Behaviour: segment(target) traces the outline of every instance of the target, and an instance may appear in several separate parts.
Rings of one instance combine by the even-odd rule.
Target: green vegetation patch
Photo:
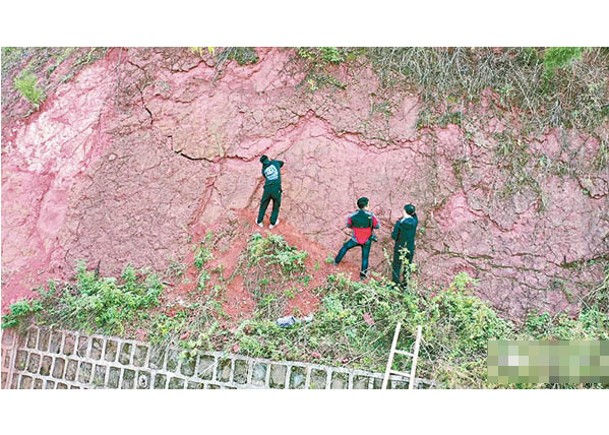
[[[40,299],[32,302],[28,310],[21,301],[10,306],[10,314],[2,318],[2,328],[18,326],[33,313],[38,324],[112,335],[122,335],[149,308],[159,306],[159,298],[163,287],[156,275],[136,270],[130,266],[125,267],[120,279],[109,277],[99,277],[96,272],[86,270],[84,262],[78,262],[75,283],[59,283],[52,281],[48,283],[47,288],[39,288]]]
[[[486,47],[472,48],[381,47],[365,49],[365,53],[378,75],[384,88],[389,88],[405,84],[413,87],[421,94],[422,104],[418,128],[455,123],[465,128],[479,123],[479,114],[477,110],[485,92],[491,91],[493,104],[489,109],[500,119],[508,115],[516,117],[507,121],[520,127],[515,139],[533,138],[554,128],[577,129],[593,136],[606,147],[609,142],[609,132],[606,127],[609,116],[609,50],[605,48],[558,47],[542,48],[524,47],[508,48],[496,48]],[[602,154],[596,160],[606,164]]]
[[[78,267],[75,282],[63,284],[50,282],[47,289],[40,289],[40,300],[16,302],[2,319],[2,328],[26,326],[24,320],[34,318],[38,324],[117,335],[133,336],[136,327],[145,329],[151,342],[158,345],[179,345],[182,349],[181,357],[190,361],[202,351],[216,350],[240,353],[254,357],[311,362],[384,372],[396,325],[400,321],[403,329],[396,348],[407,350],[413,347],[417,326],[422,325],[422,339],[416,376],[435,381],[445,388],[575,388],[579,385],[557,384],[520,384],[498,385],[487,382],[487,349],[489,340],[609,340],[609,264],[605,265],[604,281],[582,301],[582,309],[576,318],[561,312],[554,316],[541,312],[531,312],[520,325],[503,319],[492,307],[473,294],[477,281],[465,273],[458,273],[449,285],[442,288],[421,288],[416,281],[416,268],[411,270],[408,289],[398,287],[384,278],[376,276],[366,281],[351,281],[347,275],[340,273],[328,276],[325,284],[313,290],[321,302],[313,317],[305,318],[294,313],[297,322],[289,326],[280,327],[276,319],[282,314],[280,301],[294,297],[305,284],[301,278],[308,276],[305,263],[306,253],[291,246],[281,236],[253,234],[243,254],[236,272],[244,276],[244,285],[254,293],[257,305],[253,316],[236,324],[230,322],[222,307],[226,290],[220,283],[204,294],[199,294],[196,303],[172,302],[161,311],[151,312],[150,308],[157,307],[163,286],[154,275],[127,266],[119,279],[98,277],[95,271],[87,271],[81,262]],[[393,369],[404,371],[410,370],[410,359],[396,354]],[[595,389],[604,385],[584,385]]]
[[[286,308],[288,301],[294,297],[294,288],[302,288],[308,286],[311,279],[307,272],[305,261],[309,254],[290,245],[281,235],[271,234],[265,237],[259,233],[254,233],[250,238],[246,248],[242,254],[237,271],[244,278],[244,286],[254,297],[260,315],[268,319],[274,319],[282,315]]]
[[[31,72],[24,71],[14,79],[14,85],[21,95],[23,97],[37,110],[45,98],[44,91],[39,87],[36,75]]]

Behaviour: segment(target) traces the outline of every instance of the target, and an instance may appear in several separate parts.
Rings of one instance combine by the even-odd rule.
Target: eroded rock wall
[[[74,81],[66,84],[39,114],[15,132],[8,151],[3,153],[2,194],[3,306],[37,279],[24,280],[24,273],[69,273],[76,259],[83,258],[106,273],[118,273],[126,263],[164,270],[171,261],[181,261],[190,246],[193,226],[204,227],[240,217],[239,210],[256,211],[262,188],[258,158],[263,153],[286,162],[283,172],[284,199],[280,218],[335,254],[343,240],[344,221],[359,196],[367,196],[381,221],[380,242],[372,248],[371,263],[375,271],[388,272],[383,250],[393,249],[389,234],[405,203],[415,203],[420,221],[416,258],[421,283],[443,286],[462,270],[479,279],[478,293],[508,315],[517,316],[534,306],[544,310],[577,309],[578,298],[600,281],[609,246],[609,174],[591,163],[600,144],[575,132],[556,132],[500,154],[500,134],[516,126],[494,116],[483,106],[473,109],[484,115],[476,125],[416,128],[420,107],[417,95],[405,88],[382,89],[370,67],[334,66],[330,72],[347,86],[311,90],[291,49],[258,49],[259,63],[243,66],[231,61],[218,68],[210,56],[199,57],[186,49],[131,49],[110,51],[106,58],[85,69]],[[359,253],[349,254],[348,261],[359,262]],[[485,96],[483,104],[492,104],[492,95]]]

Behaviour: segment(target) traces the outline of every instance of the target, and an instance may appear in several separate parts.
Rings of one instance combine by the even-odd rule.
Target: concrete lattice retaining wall
[[[199,354],[195,359],[187,360],[180,358],[180,349],[171,347],[159,348],[145,342],[98,335],[88,335],[78,332],[31,327],[22,335],[10,330],[2,332],[2,348],[1,387],[13,389],[89,389],[93,388],[144,389],[239,389],[249,388],[298,389],[381,389],[383,374],[351,369],[339,368],[307,363],[273,361],[220,352],[208,352]],[[408,388],[408,379],[396,376],[391,378],[388,388],[399,389]],[[418,388],[430,388],[431,382],[417,378],[414,385]]]

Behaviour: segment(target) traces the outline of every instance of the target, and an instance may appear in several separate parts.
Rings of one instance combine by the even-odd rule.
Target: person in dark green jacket
[[[265,179],[263,194],[260,203],[258,216],[256,222],[258,226],[263,227],[263,221],[268,205],[272,199],[273,205],[270,220],[269,230],[273,228],[278,224],[278,218],[281,202],[282,187],[281,184],[281,173],[280,168],[284,165],[283,161],[270,159],[265,154],[259,159],[262,165],[261,172]]]
[[[397,221],[392,232],[391,237],[395,241],[392,274],[392,281],[399,284],[402,280],[402,270],[403,256],[407,261],[407,265],[411,264],[413,260],[415,249],[415,240],[416,230],[418,223],[415,206],[411,204],[404,205],[403,217]],[[406,254],[402,254],[406,248]]]

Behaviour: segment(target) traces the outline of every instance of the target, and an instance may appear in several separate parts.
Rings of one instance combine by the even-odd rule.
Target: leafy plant
[[[202,57],[207,54],[215,55],[215,48],[213,47],[205,47],[207,48],[201,47],[190,47],[190,51],[194,54],[198,55],[198,56]]]
[[[348,48],[324,47],[319,48],[309,47],[310,48],[302,47],[296,50],[297,57],[303,61],[306,72],[301,85],[307,84],[309,91],[316,91],[328,85],[344,90],[347,86],[328,71],[328,66],[341,64],[357,57],[359,50]]]
[[[547,77],[553,77],[557,69],[565,67],[575,60],[581,59],[583,52],[583,48],[575,47],[551,47],[544,50],[543,60],[544,72]]]
[[[149,333],[148,337],[151,343],[157,345],[167,344],[176,341],[179,336],[186,331],[188,315],[186,310],[180,310],[173,316],[169,316],[165,313],[161,313],[153,317],[149,327]]]
[[[258,62],[259,58],[255,49],[250,47],[234,47],[226,49],[226,55],[227,59],[234,60],[241,66],[249,64],[254,64]]]
[[[286,274],[291,274],[305,271],[305,266],[304,262],[308,255],[307,251],[301,251],[289,245],[281,235],[271,234],[264,238],[260,233],[255,233],[251,237],[247,247],[248,261],[249,265],[256,265],[263,264],[268,267],[275,265],[280,266],[282,272]]]
[[[187,266],[183,263],[173,260],[172,260],[169,265],[167,270],[167,274],[178,279],[182,278],[187,270]]]
[[[29,318],[31,314],[37,313],[43,309],[42,304],[37,300],[20,300],[10,305],[8,314],[2,316],[2,321],[1,325],[2,329],[21,327],[25,319]]]
[[[50,282],[47,289],[37,289],[41,297],[29,312],[35,313],[38,323],[44,325],[59,325],[66,328],[111,334],[122,334],[144,310],[158,305],[163,286],[155,274],[148,274],[143,271],[137,272],[132,266],[126,266],[119,281],[114,277],[100,278],[96,272],[87,270],[84,261],[78,261],[75,282],[62,284]],[[25,305],[21,305],[21,312],[25,313]]]
[[[32,72],[24,71],[14,79],[14,86],[27,101],[37,110],[45,98],[44,91],[38,87],[38,78]]]
[[[196,248],[194,259],[194,264],[197,269],[201,270],[204,265],[214,257],[210,249],[206,245],[202,244]]]
[[[200,272],[198,281],[197,285],[197,289],[200,290],[206,289],[205,288],[211,277],[210,273],[204,270]]]

